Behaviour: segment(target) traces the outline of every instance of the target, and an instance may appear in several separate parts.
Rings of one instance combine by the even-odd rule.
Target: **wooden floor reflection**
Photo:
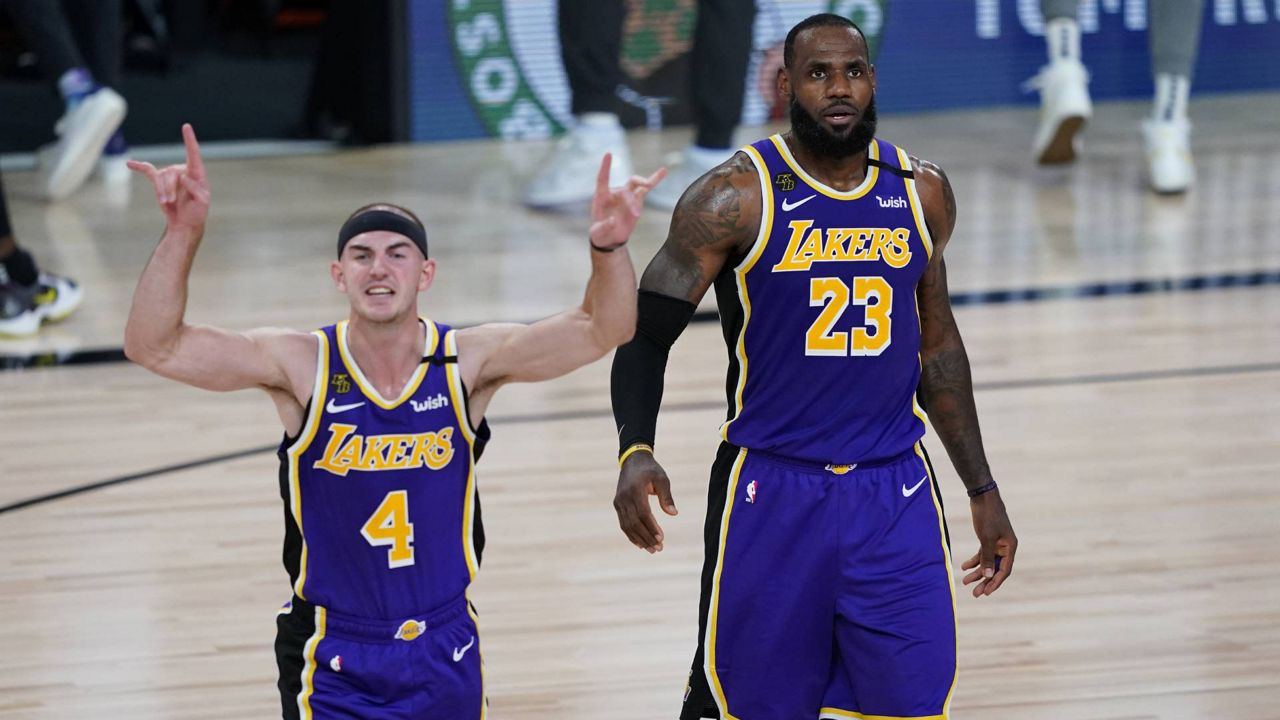
[[[970,352],[988,451],[1022,541],[1016,575],[999,595],[979,601],[959,593],[961,676],[953,716],[1002,720],[1277,719],[1280,694],[1280,401],[1280,285],[1265,284],[1030,302],[1032,292],[956,310]],[[496,436],[479,469],[489,547],[476,589],[494,719],[675,718],[693,650],[706,478],[722,417],[725,352],[717,325],[693,324],[673,351],[658,444],[682,514],[666,521],[667,550],[654,558],[632,549],[618,531],[610,503],[615,475],[606,361],[550,384],[504,389],[490,410]],[[239,718],[278,714],[272,646],[275,608],[287,598],[274,455],[259,452],[0,514],[0,717]],[[1193,104],[1199,186],[1185,198],[1158,198],[1144,190],[1135,104],[1099,105],[1080,164],[1049,173],[1028,163],[1029,111],[950,113],[881,119],[882,135],[945,167],[957,191],[960,219],[947,259],[952,287],[957,293],[1071,287],[1149,279],[1280,271],[1280,141],[1270,95],[1209,97]],[[423,312],[453,323],[533,319],[576,302],[588,269],[583,215],[526,212],[518,197],[549,145],[484,142],[361,150],[321,156],[212,162],[213,215],[192,283],[190,319],[236,328],[260,325],[315,327],[345,314],[326,272],[337,226],[350,210],[375,198],[400,202],[424,214],[442,270]],[[172,385],[125,363],[0,372],[0,506],[76,486],[269,445],[280,435],[269,401],[251,393],[216,395]],[[160,233],[160,217],[141,182],[120,193],[93,186],[65,204],[35,203],[30,173],[5,173],[19,236],[47,266],[81,279],[89,296],[79,314],[33,341],[0,345],[0,355],[118,348],[133,283]],[[945,462],[938,462],[957,559],[975,550],[962,488]],[[645,171],[688,140],[687,131],[632,135],[637,167]],[[662,241],[668,217],[648,210],[637,232],[632,255],[643,264]]]

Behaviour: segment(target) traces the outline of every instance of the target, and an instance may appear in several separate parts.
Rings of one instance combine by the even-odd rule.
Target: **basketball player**
[[[635,321],[635,275],[625,245],[641,211],[644,195],[665,175],[665,169],[612,190],[607,186],[610,158],[606,155],[599,170],[590,231],[592,274],[581,306],[531,325],[493,324],[457,330],[417,315],[418,296],[430,288],[437,271],[422,224],[411,212],[390,204],[371,205],[355,211],[340,229],[331,277],[350,302],[349,319],[311,333],[269,328],[239,333],[184,322],[189,270],[204,233],[211,192],[193,131],[184,125],[187,163],[159,170],[147,163],[129,163],[152,181],[168,226],[138,284],[126,331],[125,351],[132,360],[165,377],[210,390],[262,389],[273,399],[285,431],[279,450],[281,495],[285,502],[284,560],[295,595],[278,618],[276,649],[284,718],[426,718],[444,720],[486,717],[481,656],[474,611],[465,597],[484,546],[473,469],[490,434],[483,418],[496,390],[506,383],[552,379],[597,359],[632,335]]]
[[[956,636],[950,551],[938,487],[921,443],[926,421],[916,390],[968,491],[980,551],[962,565],[976,597],[998,591],[1012,570],[1017,541],[983,452],[966,353],[949,305],[943,251],[950,238],[957,210],[943,170],[875,136],[875,74],[861,30],[844,17],[822,13],[798,23],[787,36],[777,91],[790,100],[791,131],[753,143],[688,188],[675,210],[668,239],[642,276],[636,338],[614,356],[613,403],[621,440],[620,475],[614,504],[624,533],[638,548],[659,552],[665,540],[647,501],[654,494],[668,515],[676,512],[668,477],[652,453],[667,353],[707,289],[714,284],[731,361],[727,384],[729,410],[709,488],[699,643],[681,718],[946,718],[956,672]]]

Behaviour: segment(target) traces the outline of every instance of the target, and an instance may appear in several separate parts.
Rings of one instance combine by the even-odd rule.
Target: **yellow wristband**
[[[629,447],[619,458],[619,462],[620,468],[629,456],[637,452],[645,452],[653,454],[653,448],[649,444],[637,443]]]

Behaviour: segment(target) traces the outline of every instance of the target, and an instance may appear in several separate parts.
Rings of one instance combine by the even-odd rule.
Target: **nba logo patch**
[[[342,666],[341,655],[335,655],[331,660],[329,664],[331,669],[335,672],[341,672]]]
[[[746,487],[746,503],[755,504],[757,489],[757,481],[753,480]]]

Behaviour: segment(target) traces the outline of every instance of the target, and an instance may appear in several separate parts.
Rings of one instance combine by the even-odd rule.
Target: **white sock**
[[[688,145],[685,151],[686,158],[695,164],[709,169],[718,165],[733,156],[736,151],[734,148],[708,148],[697,145]]]
[[[1187,76],[1160,73],[1155,76],[1155,92],[1152,116],[1153,120],[1167,122],[1185,120],[1187,116],[1187,106],[1189,94],[1189,80]]]
[[[1079,26],[1076,20],[1072,18],[1056,18],[1046,23],[1045,34],[1049,58],[1050,62],[1066,60],[1080,61],[1080,35]]]
[[[610,131],[620,129],[621,125],[618,115],[613,113],[601,112],[588,112],[577,116],[577,127],[587,132],[602,130]]]

